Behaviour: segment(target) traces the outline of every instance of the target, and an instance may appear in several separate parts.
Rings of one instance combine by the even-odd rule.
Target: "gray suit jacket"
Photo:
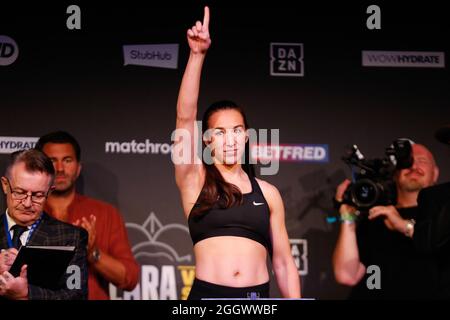
[[[71,274],[64,274],[59,283],[60,288],[56,290],[52,290],[42,287],[35,286],[29,282],[29,299],[38,300],[70,300],[87,299],[88,293],[87,278],[88,280],[87,253],[87,247],[88,235],[85,229],[62,222],[51,217],[47,214],[43,212],[42,220],[36,228],[28,241],[27,245],[42,246],[75,246],[76,250],[75,254],[69,265],[75,265],[79,267],[81,271],[80,289],[69,289],[67,286],[67,281]],[[8,247],[5,231],[4,220],[4,214],[0,216],[0,249],[7,249]]]

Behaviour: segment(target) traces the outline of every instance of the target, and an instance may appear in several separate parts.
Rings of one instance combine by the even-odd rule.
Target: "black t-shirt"
[[[443,184],[437,185],[427,188],[421,190],[418,197],[418,206],[422,219],[416,224],[414,234],[414,241],[417,249],[423,252],[431,253],[435,254],[439,270],[439,283],[438,298],[450,299],[450,182]]]
[[[391,231],[385,225],[382,217],[369,221],[366,216],[362,216],[357,226],[357,237],[360,259],[367,269],[371,265],[377,265],[380,269],[381,289],[368,289],[367,281],[374,273],[367,273],[362,279],[352,290],[350,295],[350,299],[410,299],[433,298],[436,291],[437,279],[437,269],[435,260],[431,254],[425,253],[419,253],[415,248],[412,239],[397,231]],[[406,219],[418,219],[418,207],[416,207],[398,209],[401,216]]]

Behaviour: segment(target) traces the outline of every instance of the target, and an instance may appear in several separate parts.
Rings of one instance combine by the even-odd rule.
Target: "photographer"
[[[395,172],[394,178],[397,190],[397,201],[396,206],[374,206],[357,216],[359,211],[353,206],[342,202],[346,190],[351,182],[347,180],[339,185],[336,192],[335,200],[341,203],[339,210],[341,218],[341,226],[333,257],[333,266],[336,279],[338,283],[354,287],[349,298],[354,299],[400,299],[431,298],[431,293],[435,292],[437,273],[435,265],[431,255],[418,253],[413,244],[412,237],[414,230],[414,225],[418,218],[417,198],[421,189],[432,185],[436,182],[439,172],[431,153],[424,145],[412,144],[412,151],[413,162],[410,168],[399,170]],[[374,281],[372,275],[376,276],[373,270],[379,271],[378,284],[374,287],[369,285]],[[370,266],[376,266],[369,269],[365,270]]]

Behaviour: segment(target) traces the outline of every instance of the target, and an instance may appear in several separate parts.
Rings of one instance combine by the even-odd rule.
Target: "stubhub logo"
[[[152,67],[166,68],[173,69],[177,69],[178,65],[178,54],[179,44],[159,44],[155,45],[123,45],[124,65],[136,65]]]

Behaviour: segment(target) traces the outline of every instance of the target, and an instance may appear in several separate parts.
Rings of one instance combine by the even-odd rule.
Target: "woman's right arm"
[[[177,127],[186,123],[184,122],[191,122],[196,120],[198,98],[199,94],[201,71],[206,53],[211,43],[209,32],[209,8],[205,7],[203,24],[199,21],[190,29],[187,30],[187,38],[190,49],[190,55],[183,77],[179,93],[177,104]]]
[[[184,198],[184,191],[194,188],[198,185],[202,185],[201,179],[204,169],[201,161],[197,154],[197,149],[199,133],[196,121],[197,119],[197,109],[201,74],[202,68],[206,53],[211,43],[209,32],[209,8],[205,6],[203,23],[199,21],[190,29],[187,30],[187,38],[190,49],[190,56],[182,80],[178,97],[177,106],[176,130],[173,138],[174,144],[173,160],[175,165],[175,176],[177,184]]]

